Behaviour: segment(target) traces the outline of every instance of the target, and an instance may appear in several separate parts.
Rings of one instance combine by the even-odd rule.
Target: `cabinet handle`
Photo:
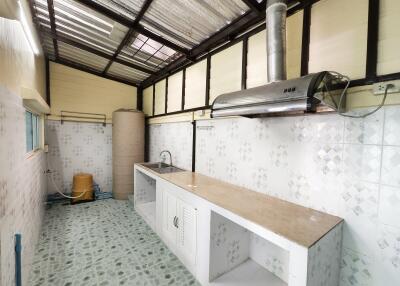
[[[176,228],[179,228],[179,219],[180,218],[176,217]]]
[[[177,217],[175,216],[174,216],[173,220],[173,224],[176,228],[177,227],[176,224]]]

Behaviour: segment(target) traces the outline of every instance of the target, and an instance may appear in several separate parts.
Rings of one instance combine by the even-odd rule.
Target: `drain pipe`
[[[21,259],[22,246],[21,243],[21,234],[15,234],[15,276],[16,286],[20,286],[22,285],[22,281],[21,276],[22,278],[21,271],[21,266],[22,268]]]
[[[266,17],[267,43],[267,60],[268,82],[273,82],[286,80],[286,24],[287,2],[286,0],[267,0]]]

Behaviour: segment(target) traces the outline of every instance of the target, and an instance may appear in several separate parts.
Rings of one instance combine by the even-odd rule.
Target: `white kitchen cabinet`
[[[163,184],[163,205],[163,218],[162,229],[164,238],[170,246],[183,261],[188,268],[194,268],[196,261],[197,224],[197,220],[196,209],[191,205],[176,197],[173,193],[169,191],[167,186]]]
[[[163,213],[163,218],[162,229],[163,235],[168,242],[174,246],[176,245],[177,238],[177,234],[178,230],[175,224],[177,217],[177,201],[176,197],[169,192],[165,190],[162,191]]]
[[[342,219],[268,196],[259,194],[194,173],[186,172],[165,175],[156,173],[138,163],[135,167],[135,208],[147,223],[154,223],[149,218],[150,203],[154,214],[157,233],[170,249],[203,286],[250,286],[257,285],[292,286],[339,285],[339,266],[342,235]],[[319,271],[322,264],[328,271]],[[276,260],[277,264],[271,262]]]
[[[184,260],[185,264],[191,265],[195,265],[196,261],[197,229],[197,218],[196,209],[181,200],[177,200],[177,225],[178,229],[177,244],[177,249],[180,254]]]

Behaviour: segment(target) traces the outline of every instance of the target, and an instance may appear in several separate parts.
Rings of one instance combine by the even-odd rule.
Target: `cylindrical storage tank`
[[[134,189],[134,174],[133,172],[135,163],[139,163],[144,161],[145,118],[144,113],[136,110],[129,110],[121,109],[113,112],[113,128],[112,133],[113,139],[112,143],[113,151],[113,198],[116,199],[124,200],[128,199],[128,195],[133,193]]]

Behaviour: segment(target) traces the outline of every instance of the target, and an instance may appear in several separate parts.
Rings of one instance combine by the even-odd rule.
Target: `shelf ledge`
[[[30,110],[37,113],[42,114],[50,114],[50,107],[39,93],[37,90],[29,88],[23,87],[22,86],[21,93],[23,101],[23,105]]]

